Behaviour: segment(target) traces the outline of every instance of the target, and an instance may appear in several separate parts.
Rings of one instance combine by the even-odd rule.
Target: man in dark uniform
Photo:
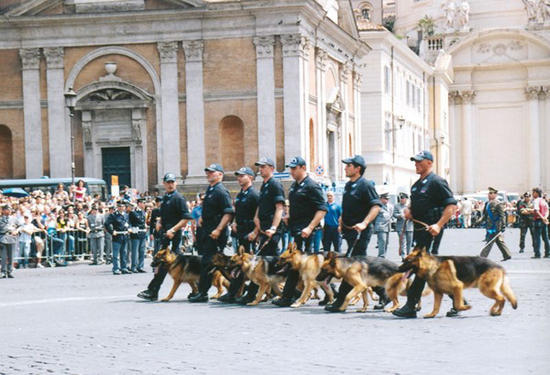
[[[372,183],[362,177],[366,168],[366,164],[364,158],[358,154],[353,157],[344,159],[346,177],[350,180],[346,183],[342,200],[342,214],[340,221],[342,236],[346,240],[348,248],[347,252],[347,256],[366,256],[369,234],[366,230],[369,226],[376,218],[380,210],[382,204],[376,191]],[[340,312],[340,307],[346,296],[352,288],[349,284],[343,281],[340,286],[336,300],[332,304],[325,306],[325,310],[332,312]],[[382,287],[374,289],[381,297],[381,302],[385,302],[385,293]]]
[[[145,245],[147,234],[145,219],[145,198],[139,198],[137,201],[137,208],[129,213],[130,234],[131,250],[131,271],[135,273],[145,273],[144,267],[145,249]]]
[[[243,167],[235,172],[241,189],[235,200],[235,220],[231,227],[233,232],[236,236],[238,242],[238,246],[243,246],[247,252],[252,252],[252,243],[249,238],[255,229],[254,218],[258,205],[259,196],[252,184],[255,175],[251,168],[247,167]],[[232,280],[228,293],[220,297],[218,301],[225,303],[231,303],[235,302],[235,296],[242,285],[244,281],[244,273],[240,273],[240,276],[236,279]]]
[[[254,164],[259,167],[259,172],[264,182],[261,187],[257,210],[254,218],[255,228],[253,232],[249,237],[249,241],[254,241],[259,235],[259,239],[257,255],[264,256],[276,256],[278,253],[278,245],[282,235],[282,226],[281,224],[285,199],[282,185],[273,176],[275,164],[270,158],[263,157]],[[246,294],[237,299],[237,303],[241,304],[245,304],[254,300],[258,287],[255,283],[250,282]]]
[[[287,166],[294,181],[289,191],[289,210],[288,225],[292,236],[298,249],[308,253],[312,253],[312,241],[318,229],[320,230],[319,223],[324,217],[327,211],[327,206],[323,196],[321,187],[307,175],[306,161],[302,157],[298,156],[292,159]],[[289,307],[294,301],[294,296],[297,284],[299,280],[299,272],[294,270],[289,270],[284,289],[282,298],[274,300],[273,303],[281,307]]]
[[[189,297],[189,302],[208,302],[208,291],[211,287],[213,274],[211,272],[212,264],[211,259],[215,253],[223,251],[228,239],[228,234],[227,227],[233,217],[234,211],[229,192],[222,183],[224,171],[221,165],[217,164],[212,164],[205,169],[209,185],[202,204],[202,215],[199,221],[202,228],[202,234],[200,239],[201,271],[198,288],[198,292],[196,295]]]
[[[164,176],[163,183],[166,192],[162,199],[162,203],[160,207],[159,231],[162,239],[161,244],[162,249],[171,246],[171,252],[180,253],[180,244],[182,235],[181,230],[184,227],[188,220],[192,219],[187,207],[187,203],[184,197],[177,192],[176,176],[172,173],[168,173]],[[165,278],[169,268],[165,266],[160,266],[156,271],[154,276],[147,289],[139,293],[137,296],[146,300],[155,301],[158,297],[158,292]]]
[[[112,271],[114,275],[127,274],[131,273],[127,268],[126,248],[128,245],[128,234],[129,224],[127,220],[126,221],[125,210],[126,202],[120,201],[117,204],[117,210],[106,219],[105,224],[105,228],[112,237],[112,265],[113,263]],[[119,256],[120,258],[120,269],[119,266]]]
[[[404,211],[405,219],[411,220],[415,219],[425,223],[429,226],[425,229],[421,224],[415,223],[415,230],[413,236],[413,240],[416,246],[423,247],[429,252],[433,243],[433,239],[442,233],[443,228],[455,212],[457,208],[457,202],[446,180],[432,172],[433,166],[433,155],[428,151],[422,151],[410,159],[415,162],[416,173],[421,176],[411,188],[410,208]],[[395,316],[406,318],[416,318],[416,306],[422,294],[426,281],[416,275],[414,280],[407,293],[407,303],[401,308],[392,312]],[[446,315],[450,316],[456,315],[456,310],[452,309]]]

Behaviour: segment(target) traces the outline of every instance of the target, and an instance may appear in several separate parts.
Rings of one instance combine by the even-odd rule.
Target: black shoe
[[[120,271],[122,272],[120,273],[125,274],[132,274],[132,272],[130,270],[124,269]]]
[[[406,304],[404,306],[400,308],[393,311],[392,314],[398,317],[405,318],[416,318],[417,316],[415,307],[411,307]]]
[[[446,314],[447,317],[455,317],[459,315],[459,311],[458,310],[457,311],[454,307],[450,309]]]
[[[137,297],[144,299],[144,300],[155,301],[158,299],[158,295],[154,293],[149,290],[145,290],[137,294]]]
[[[389,299],[383,298],[382,300],[382,297],[379,301],[379,303],[375,305],[373,309],[376,310],[383,310],[385,306],[389,304],[391,301]]]
[[[504,257],[502,260],[502,261],[506,261],[512,258],[511,256],[506,256],[508,257]]]
[[[207,294],[203,293],[198,293],[198,294],[189,298],[189,302],[194,303],[201,303],[208,302],[209,298]]]
[[[148,272],[143,269],[137,269],[137,273],[146,273]]]
[[[546,254],[545,253],[544,258],[550,258],[550,254]]]
[[[328,304],[329,300],[329,297],[325,295],[324,299],[320,301],[319,301],[318,305],[320,306],[324,306]]]
[[[295,300],[290,298],[280,298],[278,299],[273,301],[272,303],[280,307],[288,307],[293,304]]]
[[[520,249],[519,252],[520,253],[524,253],[524,249]]]
[[[325,306],[324,310],[328,311],[329,312],[338,313],[342,313],[346,311],[344,310],[340,310],[341,305],[339,305],[332,303],[334,304],[329,304]]]
[[[539,255],[535,255],[530,258],[532,259],[538,259],[542,257]]]
[[[245,295],[235,299],[235,303],[236,303],[240,305],[245,305],[255,300],[254,296],[253,296],[249,294],[245,294]]]
[[[14,277],[12,273],[8,273],[7,276],[7,278],[12,278],[13,280]]]
[[[219,302],[226,303],[230,304],[235,303],[235,299],[234,296],[228,293],[227,293],[219,298],[218,299]]]
[[[188,294],[187,298],[189,299],[194,297],[200,294],[199,292],[195,292],[195,293],[192,292]]]

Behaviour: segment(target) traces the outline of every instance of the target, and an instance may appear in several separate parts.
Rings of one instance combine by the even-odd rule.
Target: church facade
[[[334,0],[211,1],[201,0],[138,0],[126,1],[92,0],[34,1],[4,1],[0,10],[0,145],[0,178],[69,177],[71,172],[71,143],[73,139],[76,174],[110,180],[110,175],[118,175],[121,182],[143,191],[157,185],[165,172],[176,172],[186,184],[204,182],[204,166],[219,161],[229,173],[244,165],[251,166],[261,156],[273,157],[280,171],[292,156],[303,155],[312,171],[332,180],[344,178],[340,158],[361,152],[359,92],[361,75],[358,63],[369,51],[369,45],[359,39],[350,2]],[[64,95],[71,88],[77,93],[74,118],[65,106]]]

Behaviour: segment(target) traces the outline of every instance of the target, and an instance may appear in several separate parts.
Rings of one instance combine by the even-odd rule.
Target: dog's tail
[[[508,277],[505,275],[503,275],[503,281],[500,288],[502,293],[511,304],[513,308],[513,309],[517,309],[518,303],[514,293],[510,287]]]

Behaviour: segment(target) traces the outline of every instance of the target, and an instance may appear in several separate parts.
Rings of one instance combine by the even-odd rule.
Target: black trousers
[[[210,237],[210,231],[204,231],[202,235],[200,248],[201,262],[201,271],[198,288],[199,292],[206,295],[212,284],[213,274],[210,272],[212,268],[212,257],[218,252],[222,252],[228,240],[227,231],[225,231],[215,240]]]
[[[260,237],[258,247],[258,256],[278,256],[279,243],[281,238],[282,232],[278,231],[273,234],[270,240],[265,234],[260,234]]]
[[[367,256],[367,248],[373,233],[374,227],[371,223],[366,229],[361,232],[357,240],[358,232],[354,230],[344,228],[342,232],[342,236],[348,245],[347,256]]]
[[[415,307],[419,301],[426,282],[425,279],[419,277],[415,274],[415,278],[409,289],[407,293],[407,300],[406,305],[411,308]],[[415,231],[413,235],[413,241],[415,244],[415,246],[421,247],[425,247],[427,252],[433,252],[432,246],[434,243],[434,238],[429,232],[425,231]],[[440,242],[443,234],[443,228],[440,233],[436,238],[439,237]]]
[[[329,226],[325,225],[323,231],[323,241],[322,239],[324,251],[330,251],[331,245],[334,247],[334,251],[339,253],[341,249],[341,235],[338,230],[338,226]]]
[[[147,289],[153,294],[158,295],[158,292],[168,272],[169,266],[163,264],[157,269],[152,280],[149,284]],[[164,234],[161,237],[161,248],[165,248],[171,245],[171,251],[178,254],[180,253],[180,248],[179,248],[182,236],[179,230],[170,241]]]

